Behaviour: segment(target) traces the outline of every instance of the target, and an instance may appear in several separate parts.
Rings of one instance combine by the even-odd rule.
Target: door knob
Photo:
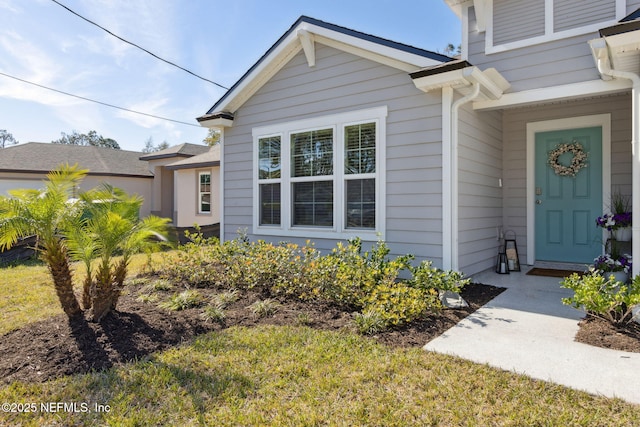
[[[535,203],[538,205],[542,204],[542,200],[538,199],[536,199]]]

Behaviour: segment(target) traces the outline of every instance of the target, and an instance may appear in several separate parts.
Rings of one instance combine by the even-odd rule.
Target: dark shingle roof
[[[146,154],[142,154],[140,157],[141,160],[151,160],[175,157],[190,157],[201,154],[209,151],[209,147],[205,145],[200,145],[188,143],[184,143],[179,145],[173,146],[163,150]]]
[[[40,143],[31,142],[6,148],[0,150],[0,172],[48,172],[66,163],[72,165],[76,163],[82,168],[89,169],[89,175],[148,177],[154,177],[149,170],[148,163],[139,159],[142,153],[138,152],[95,147],[60,144]]]

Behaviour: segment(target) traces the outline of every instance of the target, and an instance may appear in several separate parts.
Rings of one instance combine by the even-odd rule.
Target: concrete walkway
[[[470,360],[581,390],[594,394],[620,398],[629,402],[640,404],[640,354],[599,348],[575,342],[574,337],[578,329],[577,323],[585,314],[561,303],[561,298],[571,296],[573,291],[559,287],[559,279],[526,275],[527,267],[521,272],[513,272],[508,275],[499,275],[491,271],[472,276],[473,281],[508,288],[507,290],[445,333],[424,346],[426,350],[455,355]]]

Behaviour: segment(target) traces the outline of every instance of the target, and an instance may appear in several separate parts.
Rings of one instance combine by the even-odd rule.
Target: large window
[[[381,165],[384,142],[386,107],[372,109],[258,128],[253,131],[255,144],[254,181],[255,220],[256,234],[287,235],[306,237],[344,237],[354,235],[373,238],[383,231],[383,208],[380,204],[384,187]]]
[[[211,172],[199,172],[199,213],[211,213]]]

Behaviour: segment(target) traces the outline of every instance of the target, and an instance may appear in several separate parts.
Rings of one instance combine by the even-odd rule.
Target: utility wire
[[[83,16],[56,0],[51,0],[71,13],[91,24],[101,29],[116,38],[145,52],[150,55],[168,64],[178,68],[200,79],[213,84],[223,89],[227,90],[230,89],[220,84],[199,75],[170,61],[166,60],[144,48],[117,35],[93,21]]]
[[[182,121],[172,119],[151,114],[137,111],[92,99],[49,87],[42,85],[23,79],[1,72],[0,71],[0,75],[26,83],[35,86],[79,99],[95,103],[124,111],[158,119],[195,127],[201,127],[200,125]]]

